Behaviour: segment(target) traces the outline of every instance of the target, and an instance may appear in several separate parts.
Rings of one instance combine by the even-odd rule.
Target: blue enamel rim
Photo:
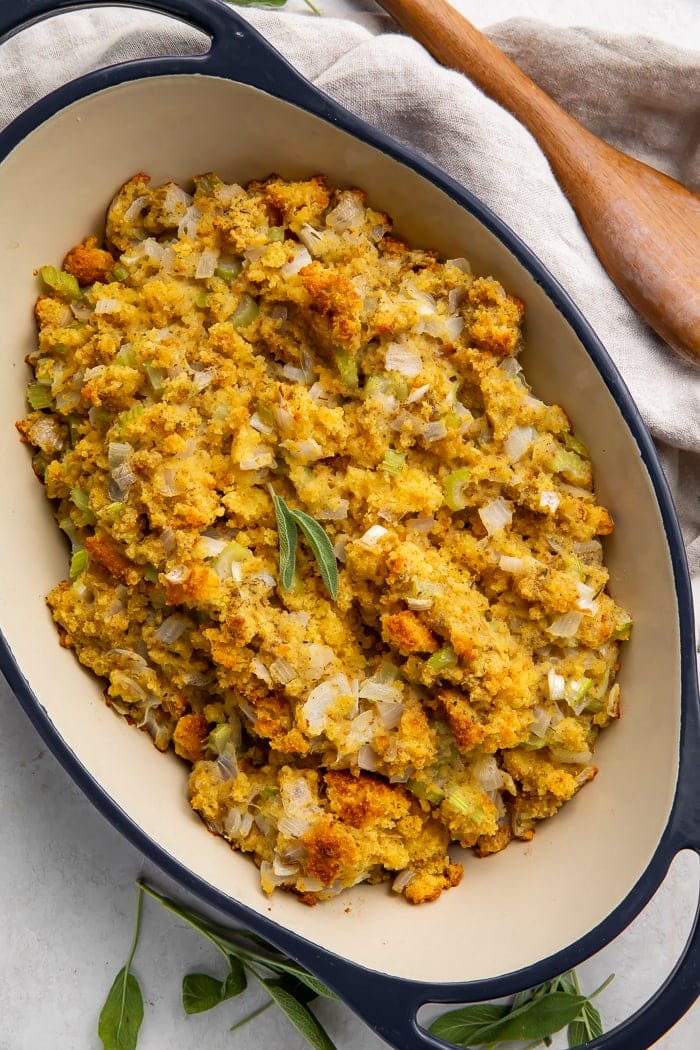
[[[508,995],[540,983],[581,963],[621,933],[654,895],[677,851],[687,848],[700,853],[700,710],[696,669],[692,593],[681,532],[672,499],[648,431],[624,383],[596,334],[567,294],[528,247],[473,194],[428,161],[364,122],[308,83],[261,36],[220,0],[110,0],[108,6],[135,7],[172,15],[209,35],[213,48],[204,55],[136,60],[91,73],[53,92],[21,115],[0,134],[0,163],[31,132],[74,101],[107,88],[136,79],[173,74],[215,76],[253,86],[333,124],[427,178],[492,231],[538,283],[580,339],[616,403],[637,445],[655,491],[669,546],[679,612],[682,705],[679,768],[676,792],[669,822],[653,858],[626,899],[596,927],[572,945],[532,966],[495,978],[463,983],[434,983],[410,981],[363,968],[291,932],[217,890],[199,878],[145,834],[91,776],[63,740],[24,677],[4,637],[0,638],[0,667],[32,723],[73,780],[116,829],[172,879],[211,906],[245,924],[323,978],[362,1019],[397,1050],[449,1047],[448,1043],[429,1035],[417,1022],[416,1013],[423,1004],[479,1001]],[[700,925],[696,911],[693,932],[674,971],[656,994],[626,1022],[588,1045],[589,1050],[644,1050],[661,1037],[700,996]],[[100,7],[102,0],[3,0],[0,16],[0,43],[18,30],[49,15],[69,10]]]

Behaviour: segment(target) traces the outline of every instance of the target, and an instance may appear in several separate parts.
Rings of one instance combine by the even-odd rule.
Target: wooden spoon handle
[[[604,143],[564,111],[476,28],[444,0],[378,0],[384,8],[443,64],[462,72],[525,125],[541,147],[609,276],[629,301],[665,341],[688,358],[700,365],[700,198],[674,180]]]

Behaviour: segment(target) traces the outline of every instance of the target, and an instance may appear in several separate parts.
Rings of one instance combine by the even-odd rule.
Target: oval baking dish
[[[248,24],[218,0],[145,0],[133,5],[182,18],[213,40],[207,55],[129,62],[85,76],[37,103],[0,135],[0,198],[6,203],[0,257],[5,353],[1,432],[6,482],[0,550],[1,668],[39,733],[100,811],[133,843],[182,885],[262,935],[320,975],[388,1042],[400,1049],[447,1046],[417,1025],[416,1012],[424,1002],[475,1001],[514,993],[574,966],[619,934],[653,895],[679,849],[700,850],[700,728],[690,585],[678,521],[650,437],[607,353],[572,302],[525,246],[467,190],[425,161],[350,114],[304,81]],[[133,172],[148,171],[156,183],[210,170],[239,183],[277,173],[289,179],[324,172],[336,186],[362,186],[373,206],[391,213],[399,236],[447,256],[468,256],[477,272],[492,274],[527,304],[525,369],[539,397],[562,404],[593,455],[598,496],[614,515],[617,530],[605,548],[613,594],[636,618],[620,678],[626,701],[622,719],[599,742],[600,776],[554,821],[542,823],[533,844],[518,843],[486,861],[467,858],[464,884],[429,907],[410,910],[380,887],[361,886],[311,910],[288,895],[263,896],[254,864],[205,831],[185,800],[183,764],[161,757],[146,734],[135,733],[104,706],[99,685],[58,642],[44,595],[66,572],[66,552],[13,425],[24,414],[28,372],[22,360],[32,346],[35,267],[60,262],[67,247],[89,232],[99,232],[105,203]],[[637,1015],[590,1046],[642,1050],[660,1037],[694,1001],[700,989],[700,935],[697,919],[682,960],[662,990]],[[70,0],[4,0],[0,12],[0,40],[43,17],[88,5]]]

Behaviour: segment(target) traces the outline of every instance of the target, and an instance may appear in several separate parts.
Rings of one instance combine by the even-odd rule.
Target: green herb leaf
[[[450,1042],[463,1046],[468,1046],[473,1043],[477,1044],[483,1041],[480,1037],[481,1032],[507,1016],[511,1011],[511,1007],[506,1004],[478,1004],[450,1011],[437,1018],[430,1026],[429,1031],[433,1034]]]
[[[222,981],[206,973],[190,973],[183,978],[182,987],[182,1001],[185,1012],[189,1015],[207,1011],[220,1004],[224,1000],[223,991],[224,985]]]
[[[227,999],[235,997],[245,991],[247,987],[247,979],[244,966],[242,962],[238,956],[230,955],[229,960],[230,971],[223,983],[222,995],[223,999]]]
[[[98,1035],[103,1044],[104,1050],[135,1050],[144,1013],[143,999],[139,983],[130,970],[138,942],[141,922],[143,893],[140,884],[138,890],[134,936],[127,962],[117,975],[110,989],[98,1019]]]
[[[109,992],[99,1017],[98,1026],[98,1035],[103,1044],[104,1050],[136,1050],[138,1034],[144,1015],[143,999],[138,981],[124,966],[119,972]]]
[[[600,1013],[589,1000],[582,1008],[581,1013],[569,1025],[567,1031],[568,1044],[570,1048],[584,1046],[603,1034],[603,1027]]]
[[[323,1027],[306,1005],[293,996],[279,979],[266,979],[261,981],[271,996],[311,1047],[315,1050],[336,1050],[335,1046]]]
[[[291,517],[305,536],[319,566],[322,578],[332,598],[336,600],[338,593],[338,574],[336,558],[329,538],[322,526],[312,517],[304,512],[297,510],[290,510]]]
[[[226,978],[222,981],[206,973],[192,973],[184,976],[182,986],[182,996],[183,1008],[187,1014],[204,1012],[213,1008],[226,1000],[241,994],[247,988],[247,980],[242,962],[235,956],[229,956],[230,970]]]
[[[277,524],[279,544],[280,579],[284,589],[288,590],[291,586],[294,575],[296,563],[297,531],[293,516],[285,501],[275,493],[270,485],[269,490],[272,498]]]
[[[481,1031],[481,1042],[527,1040],[542,1039],[559,1031],[576,1018],[587,1001],[586,997],[573,995],[571,993],[559,991],[548,994],[525,1005],[502,1020],[493,1024],[490,1029]]]

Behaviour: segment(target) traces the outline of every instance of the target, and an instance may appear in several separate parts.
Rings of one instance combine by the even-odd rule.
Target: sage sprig
[[[495,1050],[503,1044],[518,1041],[526,1043],[525,1050],[530,1050],[541,1045],[550,1046],[553,1035],[566,1027],[569,1048],[583,1045],[603,1032],[600,1014],[591,1001],[614,979],[612,974],[590,997],[581,992],[575,970],[519,995],[509,1004],[478,1004],[449,1011],[436,1019],[430,1027],[430,1032],[456,1045],[474,1050],[479,1047]]]
[[[275,1002],[314,1050],[337,1050],[318,1019],[308,1007],[317,997],[338,998],[326,985],[295,962],[257,936],[247,931],[226,929],[207,919],[193,910],[166,897],[144,882],[139,882],[139,888],[176,916],[184,920],[214,944],[224,957],[228,970],[225,980],[203,973],[192,973],[185,976],[182,987],[183,1008],[187,1014],[202,1013],[246,991],[248,976],[253,976],[269,994],[270,1001],[265,1008]],[[234,1025],[232,1031],[260,1014],[262,1007]]]
[[[280,579],[283,587],[289,589],[293,579],[296,563],[296,552],[298,537],[297,527],[305,537],[317,563],[324,583],[334,601],[338,594],[338,575],[337,562],[330,539],[324,529],[311,515],[297,509],[290,508],[282,497],[278,496],[270,485],[269,490],[271,495],[277,523],[279,542]]]

